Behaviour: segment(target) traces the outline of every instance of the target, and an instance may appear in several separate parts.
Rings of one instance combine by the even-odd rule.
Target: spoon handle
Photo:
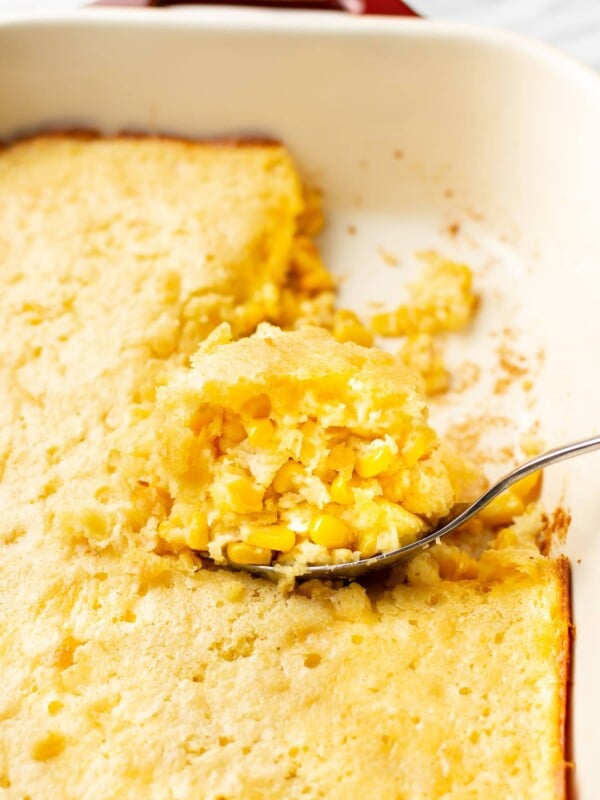
[[[487,491],[444,526],[416,541],[415,545],[424,545],[452,531],[476,514],[515,483],[540,469],[585,453],[600,449],[600,435],[567,444],[544,452],[517,467],[495,483]]]

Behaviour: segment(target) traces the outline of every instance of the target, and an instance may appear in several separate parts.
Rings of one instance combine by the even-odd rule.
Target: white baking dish
[[[71,14],[0,20],[0,135],[6,137],[41,128],[84,126],[108,130],[166,131],[189,137],[265,133],[286,141],[307,176],[324,188],[330,225],[323,244],[330,265],[350,278],[344,283],[343,301],[365,311],[368,300],[395,300],[414,267],[410,252],[434,246],[475,266],[483,296],[482,312],[474,333],[454,343],[451,359],[458,363],[466,353],[490,373],[473,389],[433,410],[440,426],[484,410],[512,417],[516,424],[501,428],[500,440],[506,444],[538,418],[547,444],[556,444],[600,431],[600,340],[597,317],[600,306],[600,79],[542,45],[504,34],[429,21],[350,17],[337,13],[207,9],[201,10],[137,11],[88,9]],[[566,549],[572,561],[574,614],[577,627],[573,706],[573,748],[578,796],[585,800],[600,797],[596,734],[600,697],[596,676],[600,673],[600,454],[549,471],[544,486],[548,509],[561,502],[571,509],[573,518]],[[532,355],[545,349],[536,375],[537,401],[533,408],[519,387],[503,395],[492,395],[499,330],[514,328],[516,348]],[[392,268],[381,255],[381,248],[399,257],[401,264]],[[443,228],[456,221],[461,233],[451,237]]]

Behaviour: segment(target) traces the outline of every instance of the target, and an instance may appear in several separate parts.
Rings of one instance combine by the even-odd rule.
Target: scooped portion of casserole
[[[177,375],[158,392],[155,447],[161,455],[159,472],[163,488],[173,500],[168,517],[159,525],[158,534],[169,542],[208,552],[215,561],[254,564],[280,563],[302,569],[306,564],[347,561],[391,550],[414,540],[449,512],[457,498],[451,469],[456,460],[447,461],[438,437],[427,422],[428,415],[419,379],[393,356],[377,349],[339,342],[327,331],[312,326],[288,333],[264,323],[253,336],[233,342],[228,326],[219,327],[192,358],[192,368]]]

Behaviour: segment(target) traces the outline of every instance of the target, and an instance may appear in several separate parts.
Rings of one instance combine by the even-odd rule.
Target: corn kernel
[[[315,457],[317,452],[317,446],[318,426],[316,422],[312,421],[308,421],[301,426],[300,428],[303,438],[300,453],[300,461],[307,466]]]
[[[311,522],[309,528],[309,537],[314,543],[325,547],[329,549],[340,548],[352,548],[354,541],[354,537],[353,533],[347,524],[341,520],[329,514],[322,514],[315,517]]]
[[[354,468],[356,460],[356,454],[352,448],[343,444],[338,444],[333,447],[329,455],[327,463],[328,467],[340,472],[346,472],[351,474]]]
[[[305,206],[303,211],[298,220],[298,230],[299,232],[311,237],[318,235],[323,230],[324,224],[324,215],[322,209],[322,194],[320,189],[313,187],[304,187],[304,196]]]
[[[172,514],[171,516],[159,523],[158,527],[158,531],[161,536],[163,532],[167,532],[174,528],[181,527],[183,523],[181,519],[178,515]]]
[[[248,436],[248,440],[254,447],[267,447],[272,440],[275,428],[273,422],[268,418],[259,418],[251,420],[247,423],[246,428]]]
[[[131,407],[130,416],[131,414],[131,421],[134,423],[140,421],[149,417],[151,412],[150,408],[139,404]]]
[[[383,441],[379,443],[371,443],[367,452],[363,454],[358,455],[355,468],[358,475],[362,478],[372,478],[389,468],[395,460],[395,454],[390,446]]]
[[[262,393],[246,401],[243,406],[243,411],[249,416],[257,418],[269,416],[271,409],[271,402],[269,397],[266,394]]]
[[[332,289],[334,285],[331,275],[325,268],[321,260],[318,250],[312,241],[305,237],[297,237],[294,243],[292,258],[292,267],[297,283],[298,288],[305,291],[314,291]]]
[[[315,263],[312,267],[298,274],[297,281],[298,288],[303,291],[310,292],[324,290],[333,289],[333,284],[331,276],[320,264]]]
[[[358,549],[360,552],[362,557],[368,558],[376,554],[377,550],[377,535],[373,530],[359,534],[358,541]]]
[[[228,417],[223,421],[222,430],[222,436],[226,439],[233,443],[238,443],[242,441],[246,438],[246,430],[240,420],[235,417]]]
[[[205,427],[212,422],[218,414],[217,409],[213,406],[206,404],[201,404],[193,414],[189,424],[191,429],[196,435]]]
[[[227,481],[226,488],[228,499],[232,509],[238,513],[257,512],[262,510],[262,505],[264,490],[259,486],[253,483],[247,478],[240,476],[236,476]]]
[[[518,495],[524,502],[532,499],[537,495],[541,485],[542,471],[539,470],[523,478],[511,487],[511,491]]]
[[[357,315],[353,311],[342,309],[336,312],[334,318],[332,333],[337,340],[341,342],[354,342],[363,346],[371,346],[373,343],[373,334],[368,329],[364,327]]]
[[[425,455],[429,453],[436,438],[434,431],[427,427],[409,436],[401,451],[402,460],[407,467],[411,468]]]
[[[288,552],[294,548],[296,541],[296,537],[295,532],[282,525],[271,525],[254,528],[247,537],[247,543],[256,547],[283,552]]]
[[[61,732],[50,731],[42,738],[35,741],[31,748],[31,756],[33,760],[40,762],[48,761],[57,757],[62,753],[66,746],[66,740]]]
[[[167,519],[162,521],[158,526],[158,534],[164,541],[176,548],[184,547],[187,544],[184,523],[179,515],[172,515]]]
[[[297,487],[298,481],[304,476],[304,471],[301,465],[293,461],[287,461],[278,471],[272,483],[273,488],[280,494],[291,491]]]
[[[465,552],[452,545],[441,544],[432,552],[439,565],[439,574],[442,579],[453,580],[473,579],[477,577],[479,573],[479,567],[477,561]]]
[[[382,477],[380,482],[383,492],[385,498],[396,503],[402,502],[404,498],[409,490],[411,485],[410,470],[404,469],[391,475]]]
[[[493,527],[501,525],[506,525],[512,522],[515,517],[524,512],[524,504],[521,498],[515,493],[509,489],[495,499],[486,507],[480,511],[478,516],[485,524]]]
[[[493,543],[494,548],[501,549],[513,547],[517,546],[519,542],[517,534],[513,527],[509,526],[510,527],[501,528],[498,532]]]
[[[187,539],[187,543],[190,548],[194,550],[207,550],[208,546],[208,526],[206,514],[201,511],[195,511],[192,515],[189,525]]]
[[[423,532],[426,526],[422,519],[416,514],[408,510],[402,505],[392,503],[385,499],[377,497],[376,504],[381,513],[385,515],[382,527],[387,529],[394,528],[398,536],[400,546],[413,541],[419,534]]]
[[[339,504],[348,505],[354,503],[354,495],[347,479],[342,474],[338,474],[331,483],[330,490],[330,496],[332,501]]]
[[[405,306],[401,306],[395,310],[390,312],[385,312],[374,315],[371,321],[371,325],[376,334],[386,337],[391,337],[398,336],[406,332],[408,325],[408,312]]]
[[[228,559],[233,563],[251,565],[267,565],[271,563],[272,555],[271,550],[253,546],[244,542],[232,542],[227,545],[226,551]]]

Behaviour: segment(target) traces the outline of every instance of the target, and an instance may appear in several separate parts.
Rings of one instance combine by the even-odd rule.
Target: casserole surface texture
[[[0,797],[320,798],[376,796],[382,798],[563,797],[563,734],[569,622],[567,562],[542,557],[535,542],[539,524],[534,509],[512,525],[495,530],[488,550],[471,556],[451,543],[439,545],[377,582],[337,588],[313,581],[286,594],[270,583],[206,566],[180,541],[169,547],[158,527],[172,509],[173,497],[134,464],[143,463],[149,448],[166,446],[151,424],[157,388],[177,402],[178,379],[201,342],[219,323],[228,322],[236,338],[250,333],[263,321],[295,327],[304,320],[331,325],[331,288],[311,241],[315,218],[289,156],[278,144],[212,145],[153,139],[39,137],[7,147],[0,154],[0,305],[0,512]],[[340,347],[327,333],[313,335],[324,360]]]

